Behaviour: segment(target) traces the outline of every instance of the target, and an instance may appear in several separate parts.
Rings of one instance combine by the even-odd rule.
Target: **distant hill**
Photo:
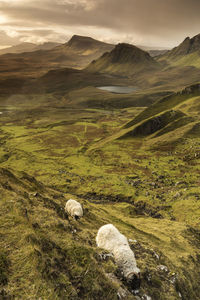
[[[105,53],[98,59],[92,62],[86,69],[91,72],[109,73],[112,74],[122,75],[126,76],[134,74],[134,73],[146,70],[155,69],[158,67],[158,63],[146,52],[132,45],[124,43],[120,43],[110,52]]]
[[[50,43],[41,45],[36,51],[20,53],[7,54],[0,56],[0,72],[3,72],[3,77],[7,76],[19,74],[21,75],[38,77],[52,69],[65,68],[72,68],[81,69],[87,66],[92,60],[96,59],[100,56],[106,51],[113,49],[114,45],[104,43],[88,37],[79,36],[75,35],[66,43],[53,48],[49,50],[44,48],[51,47]],[[29,49],[33,46],[29,45]]]
[[[174,65],[187,66],[193,66],[199,68],[200,68],[200,33],[192,38],[187,37],[180,45],[165,53],[165,54],[158,58],[159,61],[166,61],[166,62]]]
[[[145,50],[153,57],[159,56],[164,54],[169,50],[164,49],[162,50]]]
[[[154,57],[165,54],[168,50],[169,51],[168,49],[164,48],[157,46],[159,47],[152,47],[140,45],[135,45],[139,48],[147,52],[153,57]]]
[[[24,42],[17,45],[6,48],[0,50],[0,55],[6,54],[9,53],[17,53],[30,52],[40,50],[49,50],[54,48],[55,47],[60,45],[60,43],[48,42],[38,45],[37,44]]]

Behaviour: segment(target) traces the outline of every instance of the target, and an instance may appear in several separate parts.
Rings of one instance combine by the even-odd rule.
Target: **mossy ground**
[[[116,109],[108,110],[68,108],[52,105],[49,100],[44,106],[37,106],[34,102],[16,106],[11,102],[2,107],[0,139],[0,192],[1,196],[0,241],[0,295],[5,299],[117,299],[117,291],[119,287],[106,277],[106,273],[117,273],[116,266],[112,260],[102,261],[99,257],[100,250],[96,248],[95,238],[98,228],[103,224],[112,223],[132,241],[131,246],[135,252],[141,272],[142,281],[139,296],[149,295],[154,299],[181,299],[199,299],[199,250],[200,202],[199,153],[200,137],[190,135],[190,124],[186,124],[187,128],[177,127],[181,132],[174,134],[169,130],[158,137],[150,136],[145,138],[111,139],[110,143],[100,143],[105,139],[118,134],[120,128],[145,108]],[[75,197],[83,204],[85,213],[83,218],[78,223],[69,218],[62,211],[68,197]],[[195,117],[191,110],[198,105],[198,99],[192,98],[190,104],[184,102],[183,112]],[[160,265],[164,265],[168,268],[163,270]],[[130,299],[136,299],[133,294]]]

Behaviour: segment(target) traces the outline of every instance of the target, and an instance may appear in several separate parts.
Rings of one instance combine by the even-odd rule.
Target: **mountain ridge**
[[[171,50],[168,51],[162,55],[158,57],[157,61],[162,62],[164,62],[171,65],[178,66],[193,66],[199,68],[200,68],[200,34],[198,34],[191,38],[187,37],[176,47]]]
[[[3,71],[3,77],[8,76],[16,76],[16,72],[24,76],[30,76],[37,77],[52,69],[65,68],[72,68],[81,69],[87,66],[92,60],[96,59],[104,53],[111,50],[115,46],[113,45],[98,41],[88,37],[83,37],[74,35],[67,43],[56,46],[52,49],[36,49],[36,51],[30,52],[5,54],[0,56],[0,72]]]

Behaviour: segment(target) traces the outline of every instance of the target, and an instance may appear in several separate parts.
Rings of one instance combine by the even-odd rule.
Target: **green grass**
[[[199,215],[200,209],[199,198],[199,157],[194,155],[198,152],[200,140],[197,133],[194,140],[189,131],[198,121],[198,114],[194,113],[198,104],[198,98],[187,99],[179,96],[173,104],[190,118],[194,117],[196,122],[180,124],[173,131],[169,128],[162,132],[142,138],[120,139],[113,139],[124,124],[131,121],[133,116],[140,115],[144,108],[130,108],[114,110],[82,109],[70,109],[48,106],[33,109],[29,106],[21,106],[7,114],[1,115],[0,186],[1,203],[0,221],[0,297],[3,293],[8,297],[19,299],[116,299],[120,283],[113,282],[106,277],[106,273],[116,272],[117,268],[112,259],[103,262],[99,257],[101,250],[96,248],[95,237],[100,226],[107,223],[112,223],[130,239],[138,241],[130,243],[141,271],[142,282],[140,292],[140,297],[146,294],[157,300],[164,299],[178,299],[179,291],[184,299],[199,299]],[[78,222],[66,218],[62,210],[69,196],[77,199],[84,205],[84,217]],[[158,269],[161,264],[166,265],[170,271],[166,274]],[[104,143],[105,139],[110,139],[110,143]],[[136,299],[132,294],[128,299]]]
[[[175,58],[171,60],[169,58],[168,63],[169,61],[170,65],[177,67],[178,66],[183,66],[181,67],[188,66],[192,66],[198,68],[200,68],[200,56],[198,52],[198,51],[182,56],[176,56]]]

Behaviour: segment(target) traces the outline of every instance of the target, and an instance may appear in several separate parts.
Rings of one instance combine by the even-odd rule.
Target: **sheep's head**
[[[74,219],[77,220],[81,218],[82,216],[82,214],[78,209],[74,211]]]
[[[139,288],[140,286],[141,281],[140,274],[140,269],[136,267],[135,267],[134,271],[129,273],[127,277],[127,281],[129,285],[130,284],[132,289],[134,289],[134,290]]]

